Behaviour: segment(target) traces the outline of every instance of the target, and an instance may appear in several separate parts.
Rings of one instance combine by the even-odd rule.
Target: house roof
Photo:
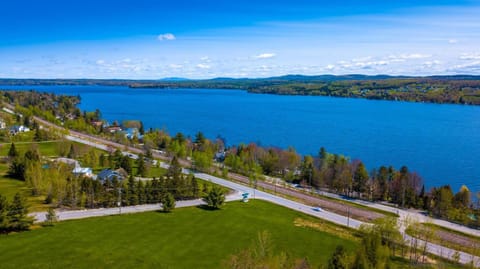
[[[68,165],[72,165],[76,168],[80,168],[80,165],[78,161],[74,159],[67,158],[61,157],[62,158],[57,158],[56,161],[59,162],[64,163]]]
[[[110,169],[105,169],[98,173],[97,178],[102,181],[108,180],[112,180],[113,178],[117,178],[118,180],[122,180],[126,177],[125,173],[126,174],[125,170],[121,169],[114,170]]]
[[[77,167],[75,168],[74,168],[72,172],[75,174],[90,174],[92,173],[92,169],[91,168]]]

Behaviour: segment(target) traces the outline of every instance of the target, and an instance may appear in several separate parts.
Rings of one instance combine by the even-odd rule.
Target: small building
[[[97,178],[97,180],[99,180],[103,183],[106,181],[111,181],[114,179],[121,181],[127,178],[128,176],[128,174],[124,169],[120,168],[116,170],[109,169],[105,169],[98,173]]]
[[[31,130],[27,127],[23,125],[17,126],[19,125],[15,125],[10,128],[10,132],[12,135],[16,135],[17,133],[26,132],[30,131]]]
[[[75,167],[72,172],[74,175],[78,176],[82,176],[92,178],[94,177],[94,175],[91,168],[85,167]]]
[[[15,115],[15,112],[12,110],[8,108],[4,107],[3,106],[2,110],[10,114]]]
[[[222,162],[224,161],[226,156],[226,152],[224,151],[218,151],[220,152],[216,152],[214,156],[214,160],[218,162]]]
[[[106,128],[106,131],[111,133],[115,133],[123,130],[122,129],[120,126],[110,126]]]
[[[97,127],[102,127],[104,125],[103,121],[91,121],[92,126],[96,127],[99,128]]]
[[[55,161],[63,163],[71,166],[75,168],[80,167],[80,163],[77,160],[69,158],[60,157],[60,158],[55,159]]]
[[[68,158],[61,157],[54,160],[57,162],[63,163],[71,167],[72,167],[72,173],[77,176],[83,176],[91,178],[95,178],[95,176],[93,173],[92,168],[85,167],[81,167],[80,163],[77,160]]]
[[[129,139],[133,139],[135,137],[141,140],[142,138],[143,140],[143,135],[141,135],[138,129],[139,128],[127,128],[124,130],[125,136],[125,137]]]
[[[5,129],[6,128],[6,124],[4,120],[0,118],[0,129]]]

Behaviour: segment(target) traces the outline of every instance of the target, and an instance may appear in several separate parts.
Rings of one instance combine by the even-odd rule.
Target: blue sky
[[[29,78],[111,78],[156,79],[166,77],[206,78],[217,77],[263,77],[290,74],[386,74],[399,75],[480,74],[480,1],[409,1],[317,1],[305,0],[231,1],[207,0],[148,1],[144,0],[128,1],[59,1],[47,0],[39,1],[5,0],[0,3],[0,77]]]

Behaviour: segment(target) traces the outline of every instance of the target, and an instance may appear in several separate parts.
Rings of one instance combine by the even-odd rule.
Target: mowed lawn
[[[175,209],[173,213],[154,212],[95,218],[62,222],[53,227],[41,228],[27,232],[0,236],[0,268],[217,268],[221,268],[230,255],[250,246],[260,231],[266,230],[271,234],[272,242],[277,251],[284,251],[295,257],[307,257],[312,265],[325,264],[337,244],[342,244],[351,251],[358,246],[358,240],[343,239],[314,227],[316,225],[333,229],[340,229],[332,225],[324,223],[319,220],[291,210],[262,201],[251,201],[247,203],[235,202],[228,203],[222,210],[211,211],[195,207]],[[310,225],[298,225],[299,221]]]

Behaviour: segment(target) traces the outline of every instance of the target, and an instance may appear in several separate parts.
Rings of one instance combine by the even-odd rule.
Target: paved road
[[[306,205],[280,197],[223,179],[203,173],[193,173],[196,177],[234,190],[233,193],[227,196],[227,201],[233,201],[242,199],[241,194],[246,192],[250,194],[251,198],[265,200],[291,209],[300,212],[316,217],[330,221],[337,224],[358,229],[364,223],[360,221],[352,219],[333,213],[326,211],[316,211],[310,206]],[[161,209],[161,204],[155,204],[151,205],[144,205],[115,208],[96,209],[86,210],[62,211],[56,211],[60,220],[67,220],[112,215],[117,215],[121,213],[134,213],[159,210]],[[452,259],[456,251],[435,244],[427,243],[427,251],[432,254],[440,256],[445,258]],[[194,206],[204,204],[203,200],[197,199],[198,200],[177,201],[176,207],[181,207]],[[469,263],[473,258],[476,264],[480,264],[480,258],[471,255],[463,252],[459,252],[461,263]],[[31,215],[37,218],[37,221],[45,221],[45,212],[38,212]],[[405,240],[413,240],[410,236],[404,234]],[[418,245],[421,246],[426,243],[418,239]],[[187,169],[183,172],[189,172]]]
[[[89,209],[81,210],[56,210],[57,218],[58,216],[59,221],[97,217],[130,213],[137,213],[144,212],[162,210],[162,204],[148,204],[146,205],[129,206],[110,208]],[[196,206],[206,204],[200,199],[193,200],[176,201],[176,208]],[[36,220],[36,222],[42,222],[46,220],[46,212],[36,212],[29,215],[33,216]],[[226,201],[234,201],[242,199],[241,194],[237,192],[231,194],[226,197]]]
[[[316,211],[310,206],[306,205],[280,197],[223,179],[202,173],[195,173],[196,177],[233,189],[236,196],[229,197],[229,200],[234,200],[240,198],[239,195],[244,192],[248,192],[253,198],[265,200],[303,213],[327,220],[337,224],[359,229],[363,222],[340,215],[326,211]],[[70,130],[70,134],[66,136],[67,139],[105,150],[110,150],[113,148],[125,148],[134,153],[143,153],[143,150],[123,145],[117,143],[76,132]],[[119,208],[111,208],[107,209],[102,209],[58,212],[61,220],[90,217],[95,216],[102,216],[119,213]],[[451,259],[456,251],[436,244],[427,243],[427,251],[432,254]],[[121,211],[130,213],[147,211],[152,210],[158,210],[161,205],[144,205],[132,207],[123,207]],[[463,252],[458,252],[460,256],[460,263],[468,263],[473,260],[476,264],[480,264],[480,258],[471,255]],[[396,210],[380,204],[374,204],[370,206],[397,213],[402,217],[407,217],[410,213],[406,211],[390,211]],[[192,206],[201,204],[202,200],[195,200],[191,201],[179,201],[177,207],[186,206]],[[36,117],[36,120],[45,125],[55,128],[60,127]],[[166,160],[170,159],[158,153],[153,153],[155,158]],[[45,217],[45,213],[35,213],[39,220]],[[404,234],[405,240],[411,240],[410,236]],[[185,161],[181,161],[181,165],[190,165]],[[420,245],[425,243],[419,240]],[[183,172],[189,172],[187,169]],[[164,168],[167,165],[163,164]]]
[[[417,210],[411,210],[395,208],[393,205],[391,206],[383,204],[366,201],[358,199],[346,198],[340,195],[335,194],[326,192],[321,192],[321,194],[327,196],[338,199],[344,200],[355,203],[389,212],[391,212],[399,215],[401,221],[408,219],[424,223],[426,222],[438,225],[447,228],[465,233],[471,235],[480,237],[480,230],[468,227],[447,221],[434,218],[425,215],[421,212]]]

